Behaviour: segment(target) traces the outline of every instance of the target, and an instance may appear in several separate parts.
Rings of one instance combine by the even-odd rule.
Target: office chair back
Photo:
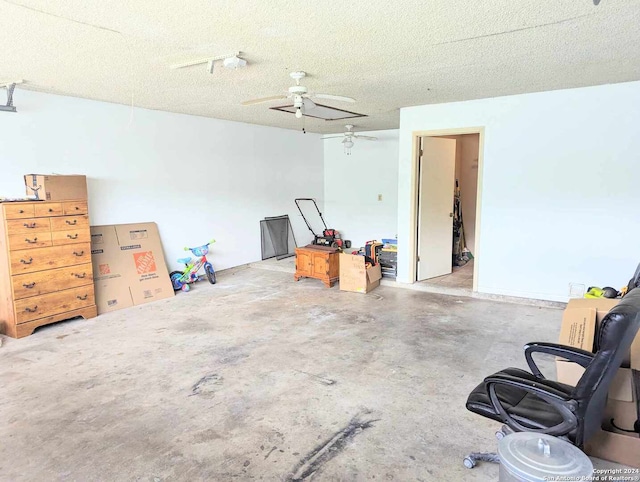
[[[600,429],[602,416],[605,408],[609,388],[615,376],[630,348],[640,328],[640,289],[633,289],[605,316],[600,325],[596,342],[596,352],[593,360],[588,366],[576,386],[574,392],[574,397],[578,404],[577,416],[584,419],[579,426],[576,436],[576,445],[580,446]]]

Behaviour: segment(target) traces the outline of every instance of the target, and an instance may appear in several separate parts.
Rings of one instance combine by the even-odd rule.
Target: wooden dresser
[[[337,248],[309,245],[304,247],[295,249],[296,257],[296,270],[294,278],[297,282],[300,278],[307,277],[320,279],[328,287],[332,287],[335,282],[339,279],[339,254]]]
[[[15,338],[31,335],[36,327],[79,316],[86,318],[96,317],[96,312],[91,259],[89,222],[87,201],[35,202],[15,202],[1,203],[0,240],[0,332]]]

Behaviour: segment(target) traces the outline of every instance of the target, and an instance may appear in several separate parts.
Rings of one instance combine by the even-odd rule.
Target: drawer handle
[[[76,211],[80,210],[80,209],[77,205],[75,208]]]
[[[20,211],[19,209],[19,214],[23,214],[24,212],[25,211],[21,209]]]
[[[73,277],[74,275],[77,279],[78,278],[82,279],[86,277],[86,273],[78,274],[80,273],[73,273]]]
[[[34,238],[33,239],[33,240],[26,238],[25,237],[25,242],[30,243],[28,244],[33,244],[37,243],[37,239],[39,238],[36,237]]]
[[[75,256],[80,257],[84,255],[84,251],[80,251],[79,253],[75,251],[73,253]]]
[[[23,222],[24,227],[29,228],[27,229],[32,229],[36,227],[37,224],[35,222],[33,223],[28,223],[30,224],[24,223]]]
[[[84,301],[85,300],[88,298],[88,294],[83,295],[85,296],[76,295],[77,299]]]
[[[53,209],[51,208],[49,208],[48,211],[48,212],[52,213],[50,212],[53,212]]]
[[[77,220],[74,219],[73,222],[72,222],[68,220],[64,221],[69,225],[75,225],[77,224]]]
[[[36,304],[33,308],[27,307],[25,309],[26,312],[33,313],[37,311],[38,307]]]
[[[23,264],[26,264],[27,265],[32,263],[33,259],[31,256],[28,261],[23,259],[22,259],[19,261]]]
[[[27,284],[23,283],[23,287],[27,288],[28,289],[32,289],[37,284],[34,282],[32,282]]]
[[[78,238],[78,234],[72,235],[67,234],[67,237],[71,239],[76,239]]]

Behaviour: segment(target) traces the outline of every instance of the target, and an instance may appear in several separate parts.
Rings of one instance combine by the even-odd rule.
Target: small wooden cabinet
[[[306,277],[320,279],[328,287],[332,287],[335,282],[339,279],[339,256],[337,248],[331,248],[311,245],[301,248],[296,248],[296,270],[294,278],[297,282],[301,278]]]
[[[0,332],[15,338],[28,336],[39,326],[79,316],[89,318],[97,316],[96,310],[91,259],[88,207],[86,201],[72,201],[44,202],[13,202],[0,204]]]

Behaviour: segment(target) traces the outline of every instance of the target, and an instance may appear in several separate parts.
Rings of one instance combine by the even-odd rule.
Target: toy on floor
[[[210,242],[204,245],[192,248],[185,247],[184,251],[191,251],[196,258],[187,257],[178,259],[177,261],[186,265],[184,271],[174,271],[170,273],[170,278],[175,291],[190,291],[190,284],[199,280],[198,272],[202,266],[208,279],[211,284],[216,284],[216,277],[214,269],[211,263],[207,260],[206,256],[209,250],[209,245],[215,243],[215,240],[211,240]]]

